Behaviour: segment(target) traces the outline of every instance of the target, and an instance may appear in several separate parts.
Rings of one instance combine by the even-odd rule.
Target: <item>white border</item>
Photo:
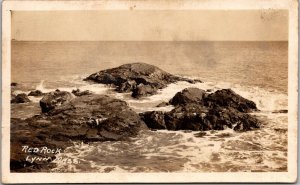
[[[2,14],[2,111],[2,183],[72,183],[121,182],[125,183],[146,182],[187,182],[191,183],[196,182],[295,182],[297,178],[297,116],[298,110],[297,106],[298,102],[298,24],[298,0],[207,0],[203,1],[199,0],[179,0],[175,1],[169,0],[152,1],[148,0],[124,0],[120,1],[114,0],[109,1],[104,0],[100,1],[3,1]],[[289,10],[289,66],[288,95],[289,93],[288,127],[288,172],[272,172],[246,173],[242,172],[218,173],[117,173],[53,173],[10,173],[9,167],[10,147],[10,96],[11,42],[11,11],[36,11],[59,10],[127,10],[133,8],[139,10],[192,10],[201,9],[220,10],[224,9],[235,10],[268,9],[285,9]]]

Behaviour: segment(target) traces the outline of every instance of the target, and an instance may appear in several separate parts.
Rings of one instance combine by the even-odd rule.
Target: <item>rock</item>
[[[72,93],[76,96],[81,96],[93,94],[92,92],[88,90],[82,91],[79,89],[75,89],[77,90],[72,90]]]
[[[238,95],[229,89],[223,89],[211,94],[208,94],[203,90],[196,88],[188,88],[176,94],[170,101],[170,104],[175,105],[175,108],[168,112],[153,111],[140,114],[143,119],[149,128],[154,129],[183,130],[205,131],[208,130],[223,130],[227,128],[233,129],[236,131],[247,131],[260,128],[260,123],[255,116],[246,113],[257,110],[255,103]]]
[[[65,91],[56,90],[56,91],[45,94],[45,95],[40,101],[40,105],[43,113],[48,112],[56,107],[57,107],[65,103],[67,103],[71,101],[74,97],[75,96],[70,93]]]
[[[256,111],[258,110],[255,103],[252,101],[244,98],[236,93],[230,89],[222,89],[210,94],[206,93],[206,91],[196,88],[187,88],[178,93],[170,100],[170,104],[175,105],[182,105],[190,103],[195,103],[203,105],[210,107],[220,106],[221,107],[231,107],[241,112],[249,112]]]
[[[19,83],[13,82],[11,83],[11,87],[16,87],[18,84]]]
[[[163,129],[165,128],[169,130],[192,130],[196,131],[219,130],[223,130],[227,128],[235,129],[233,130],[238,131],[246,131],[256,129],[260,127],[260,123],[255,117],[238,111],[234,109],[228,109],[219,107],[215,108],[206,107],[201,105],[193,104],[189,104],[182,106],[178,106],[174,109],[169,112],[163,113],[158,111],[146,112],[141,114],[143,119],[148,127],[152,129]]]
[[[16,95],[12,95],[11,97],[12,99],[11,98],[11,103],[26,103],[30,102],[30,100],[26,94],[24,93],[23,93]]]
[[[152,86],[149,85],[139,84],[136,88],[132,90],[132,97],[137,98],[143,97],[145,96],[149,96],[155,94],[156,94],[157,90],[157,89],[152,87]]]
[[[130,137],[134,137],[142,130],[147,129],[147,127],[138,114],[131,110],[126,102],[103,95],[92,94],[92,95],[79,96],[63,103],[59,106],[55,106],[46,113],[43,113],[24,120],[11,118],[11,168],[13,172],[27,171],[49,171],[53,164],[46,161],[30,163],[25,160],[28,154],[22,152],[22,145],[28,145],[34,147],[41,147],[46,146],[49,148],[61,148],[62,152],[66,147],[71,146],[73,142],[93,142],[124,140],[128,139]],[[32,154],[31,156],[37,156],[50,157],[48,161],[52,161],[55,157],[55,155]],[[67,94],[63,91],[59,91],[65,95],[56,95],[56,97],[63,97]],[[45,96],[49,96],[54,97],[53,92]],[[57,101],[57,98],[47,98]]]
[[[206,132],[200,131],[202,132],[195,133],[194,136],[197,137],[202,137],[206,135]]]
[[[167,129],[165,122],[164,113],[160,111],[153,111],[151,112],[147,112],[143,114],[140,114],[142,118],[145,122],[148,127],[148,128],[155,129]]]
[[[114,85],[118,92],[133,92],[132,95],[133,97],[140,98],[140,97],[155,94],[158,89],[165,88],[168,84],[173,83],[179,81],[186,81],[190,83],[194,83],[201,82],[200,80],[194,80],[175,76],[164,71],[152,65],[144,63],[131,63],[129,64],[125,64],[118,67],[104,70],[98,72],[88,76],[85,80],[94,82],[98,83]]]
[[[288,110],[276,110],[271,113],[288,113]]]
[[[223,90],[219,90],[213,93],[208,95],[204,100],[204,104],[207,106],[214,106],[216,105],[224,107],[231,107],[241,112],[249,112],[256,111],[258,110],[255,103],[253,101],[249,100],[248,100],[237,94],[232,90],[230,89],[221,89]]]
[[[42,96],[45,94],[41,92],[43,91],[37,90],[33,90],[35,91],[31,91],[28,95],[29,96]]]
[[[197,103],[201,104],[203,99],[206,94],[207,93],[203,90],[198,88],[186,88],[180,92],[176,93],[174,97],[170,100],[170,104],[175,105],[181,105],[189,103]]]
[[[156,107],[162,107],[169,106],[169,103],[167,102],[163,102],[159,103]]]
[[[137,88],[137,86],[136,82],[132,80],[129,80],[125,82],[118,86],[117,86],[116,90],[119,92],[130,92],[135,89]]]

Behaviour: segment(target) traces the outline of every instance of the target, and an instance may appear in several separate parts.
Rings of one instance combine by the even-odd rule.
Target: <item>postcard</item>
[[[148,0],[44,1],[12,1],[3,1],[2,8],[2,172],[2,183],[190,183],[215,182],[297,182],[298,67],[298,2],[294,0],[205,0],[152,1]]]

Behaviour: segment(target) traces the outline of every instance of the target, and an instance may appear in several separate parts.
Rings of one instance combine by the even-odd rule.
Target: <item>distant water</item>
[[[170,172],[251,171],[287,171],[287,114],[275,114],[271,112],[288,108],[287,100],[288,64],[288,42],[283,42],[12,42],[12,81],[20,84],[17,92],[28,92],[32,89],[39,89],[46,92],[58,89],[70,91],[76,88],[87,89],[99,94],[106,94],[127,101],[134,111],[160,110],[165,111],[172,110],[171,106],[160,108],[154,107],[162,101],[167,101],[179,91],[187,87],[194,86],[205,90],[210,89],[214,91],[224,88],[231,88],[236,92],[246,98],[253,100],[262,112],[255,113],[263,123],[263,127],[259,130],[241,133],[234,132],[230,129],[222,131],[207,131],[204,137],[198,138],[194,136],[195,132],[186,133],[182,131],[150,131],[144,132],[130,141],[104,142],[88,144],[76,143],[58,157],[75,159],[81,162],[77,164],[70,164],[57,161],[58,166],[52,172]],[[103,69],[114,67],[131,62],[143,62],[155,65],[170,73],[190,77],[198,77],[206,83],[191,84],[184,82],[171,84],[156,95],[140,100],[132,99],[129,94],[116,93],[110,88],[101,84],[90,84],[82,80],[87,75]],[[33,103],[26,104],[12,105],[12,117],[26,118],[39,113],[38,98],[31,97]]]
[[[93,73],[100,70],[118,66],[122,64],[134,62],[143,62],[155,65],[173,74],[178,74],[188,76],[197,76],[206,81],[223,81],[245,85],[256,86],[279,91],[285,93],[287,92],[288,68],[288,42],[12,42],[12,81],[21,82],[34,82],[38,83],[42,80],[49,81],[59,81],[70,75],[76,76],[80,76]]]

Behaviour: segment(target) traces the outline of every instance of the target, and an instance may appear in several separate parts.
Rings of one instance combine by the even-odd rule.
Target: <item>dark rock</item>
[[[136,88],[132,90],[132,97],[137,98],[143,97],[145,96],[149,96],[157,93],[157,89],[149,85],[139,84]]]
[[[212,92],[214,90],[212,89],[207,89],[206,92]]]
[[[196,137],[202,137],[206,135],[206,132],[202,132],[204,131],[196,133],[193,135]]]
[[[273,111],[272,113],[288,113],[288,110],[275,110],[277,111]]]
[[[163,102],[159,103],[156,107],[165,107],[171,105],[167,102]]]
[[[234,109],[230,108],[230,109],[218,107],[212,108],[196,104],[186,104],[188,105],[178,106],[169,112],[164,113],[156,111],[152,112],[146,112],[141,114],[143,119],[149,128],[156,129],[164,129],[164,127],[169,130],[192,130],[196,131],[219,130],[223,130],[227,128],[233,129],[237,131],[246,131],[256,129],[260,127],[260,123],[255,117],[248,114],[242,113]]]
[[[129,64],[125,64],[118,67],[104,70],[98,72],[88,76],[85,80],[94,82],[98,83],[114,85],[118,92],[133,92],[132,96],[137,98],[150,95],[155,94],[158,89],[165,88],[168,84],[173,83],[179,81],[186,81],[190,83],[202,82],[199,80],[193,80],[172,75],[152,65],[143,63],[131,63]]]
[[[205,97],[206,93],[204,90],[197,88],[187,88],[177,93],[176,94],[170,101],[170,104],[175,105],[181,105],[189,103],[197,103],[201,104],[204,97]]]
[[[135,89],[137,88],[137,86],[136,82],[132,80],[129,80],[125,82],[118,86],[117,86],[116,90],[119,92],[130,92]]]
[[[35,147],[62,148],[62,150],[71,145],[75,141],[87,142],[124,140],[137,135],[140,130],[147,129],[146,125],[141,119],[139,115],[130,109],[126,102],[103,95],[92,95],[80,96],[64,102],[59,106],[55,106],[47,112],[24,120],[16,119],[11,118],[11,167],[12,171],[17,172],[26,171],[24,172],[35,171],[49,171],[49,170],[53,164],[46,161],[29,163],[26,159],[27,154],[22,151],[22,146],[27,145]],[[32,156],[37,156],[50,157],[48,161],[52,161],[56,155],[48,154],[45,155],[32,153]],[[49,93],[53,97],[53,93]],[[52,99],[57,101],[57,98]]]
[[[11,87],[16,87],[18,84],[19,83],[13,82],[11,83]]]
[[[30,100],[26,94],[24,93],[23,93],[16,95],[12,95],[11,97],[12,99],[11,98],[11,103],[26,103],[30,102]]]
[[[33,90],[35,91],[31,91],[28,95],[29,96],[43,96],[44,94],[42,91],[38,90]]]
[[[256,129],[260,127],[260,122],[252,115],[246,113],[257,110],[255,103],[238,95],[229,89],[223,89],[211,94],[208,94],[203,90],[195,88],[187,88],[175,95],[170,101],[171,104],[176,105],[174,109],[168,112],[164,112],[155,111],[142,113],[141,116],[149,128],[155,129],[182,130],[197,130],[201,131],[212,130],[222,130],[228,128],[234,129],[236,131],[246,131]]]
[[[48,112],[58,106],[62,105],[62,104],[70,102],[74,97],[75,96],[70,93],[65,91],[56,90],[56,91],[45,94],[45,95],[40,101],[40,105],[43,113]]]
[[[76,96],[81,96],[93,94],[92,92],[88,90],[82,91],[79,89],[75,89],[77,90],[72,90],[72,93]]]
[[[210,107],[220,106],[221,107],[230,107],[236,109],[241,112],[249,112],[256,111],[258,110],[255,103],[253,101],[249,100],[248,100],[237,94],[233,91],[230,89],[222,89],[210,94],[207,93],[203,90],[196,88],[187,88],[182,91],[177,93],[176,94],[170,101],[170,104],[175,105],[182,105],[190,103],[195,103],[203,105]]]
[[[151,112],[147,112],[143,114],[140,114],[142,119],[142,121],[143,119],[148,127],[148,128],[155,129],[167,129],[165,122],[164,113],[160,111],[153,111]]]
[[[258,110],[255,103],[253,101],[249,100],[248,100],[237,94],[232,90],[230,89],[221,89],[223,90],[219,90],[213,93],[208,95],[204,100],[204,104],[207,106],[214,106],[216,105],[224,107],[231,107],[241,112],[249,112],[256,111]]]

